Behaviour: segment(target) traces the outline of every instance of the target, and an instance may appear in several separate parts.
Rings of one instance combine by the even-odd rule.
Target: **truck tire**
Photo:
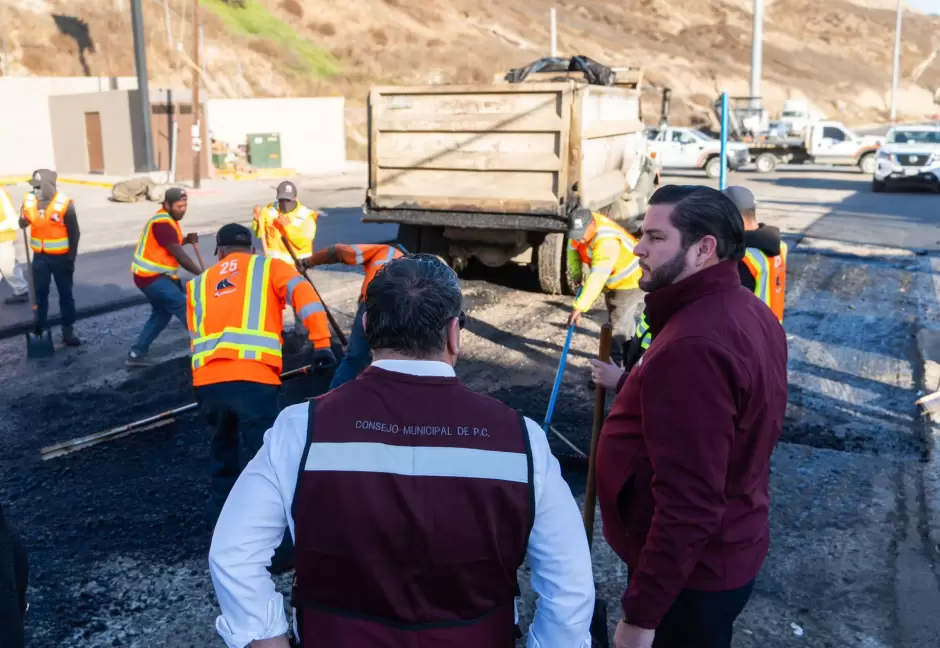
[[[720,176],[721,164],[719,156],[711,156],[706,162],[703,168],[706,174],[710,178],[717,178]]]
[[[769,173],[775,170],[778,162],[776,156],[770,153],[765,152],[757,156],[755,163],[756,168],[759,173]]]
[[[868,175],[873,175],[876,168],[876,160],[875,153],[871,152],[865,154],[859,159],[858,166],[861,172]]]
[[[537,273],[539,285],[542,292],[548,294],[574,294],[573,287],[574,283],[571,277],[567,261],[567,242],[565,233],[547,233],[543,241],[535,249],[535,259],[533,264]]]

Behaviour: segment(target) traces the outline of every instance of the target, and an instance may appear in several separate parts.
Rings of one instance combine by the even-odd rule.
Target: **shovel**
[[[27,358],[44,358],[53,356],[55,349],[51,329],[41,330],[37,322],[37,307],[34,288],[34,281],[29,240],[26,230],[24,228],[23,237],[25,246],[28,274],[28,281],[29,297],[33,313],[34,329],[26,333],[27,351]]]
[[[551,423],[553,412],[555,407],[563,376],[575,326],[573,323],[568,329],[567,334],[558,368],[556,374],[547,410],[542,428],[550,431],[554,434],[581,458],[587,458],[586,454],[572,442],[555,428]]]
[[[588,467],[583,515],[583,521],[589,545],[592,546],[595,515],[596,493],[596,459],[599,440],[605,416],[606,390],[598,385],[595,391],[595,397],[590,454],[588,460]],[[609,648],[609,641],[607,617],[607,605],[604,599],[596,598],[590,630],[592,645],[601,648]],[[605,363],[609,360],[612,343],[612,327],[610,323],[606,323],[601,327],[599,351],[599,359]]]

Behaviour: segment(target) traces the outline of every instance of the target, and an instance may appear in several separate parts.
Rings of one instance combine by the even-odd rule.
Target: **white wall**
[[[212,136],[233,146],[244,144],[248,133],[280,133],[282,166],[296,170],[300,173],[326,173],[344,171],[346,162],[344,98],[340,97],[308,98],[210,99],[207,103],[207,124]]]
[[[0,176],[28,175],[37,168],[55,168],[49,106],[49,96],[138,88],[135,77],[3,77],[0,80]]]

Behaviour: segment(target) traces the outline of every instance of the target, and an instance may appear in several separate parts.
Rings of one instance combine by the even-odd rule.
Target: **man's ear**
[[[447,350],[454,356],[458,355],[460,348],[460,326],[457,318],[453,318],[448,324],[447,329]]]
[[[697,258],[696,263],[697,267],[702,267],[714,254],[717,262],[717,239],[711,235],[705,235],[697,244]]]

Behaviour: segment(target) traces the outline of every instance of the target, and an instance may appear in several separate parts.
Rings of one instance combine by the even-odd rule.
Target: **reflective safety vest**
[[[311,255],[317,228],[318,213],[298,202],[294,210],[285,214],[289,222],[287,226],[283,228],[283,233],[292,247],[298,259]],[[254,220],[252,224],[254,233],[258,238],[263,240],[269,257],[279,259],[293,265],[293,261],[281,238],[282,232],[277,223],[279,213],[277,202],[272,202],[262,212],[262,223]]]
[[[652,340],[652,335],[649,324],[647,319],[645,309],[636,329],[635,337],[640,340],[640,345],[643,350],[644,351],[648,349]]]
[[[365,275],[361,288],[360,301],[365,301],[368,286],[379,270],[390,261],[404,256],[403,252],[394,246],[379,244],[360,244],[356,245],[339,244],[313,254],[314,262],[341,262],[347,265],[360,265],[364,267]]]
[[[26,195],[22,208],[23,217],[30,223],[30,246],[34,252],[55,255],[63,255],[69,253],[69,245],[68,234],[64,219],[66,213],[71,202],[70,198],[61,192],[57,192],[47,206],[43,210],[38,207],[38,197],[32,193]]]
[[[642,273],[634,249],[637,243],[636,239],[610,218],[598,213],[593,213],[593,222],[589,227],[588,238],[584,243],[569,240],[569,267],[576,278],[581,276],[581,264],[587,264],[592,271],[585,281],[580,296],[575,300],[574,309],[581,311],[587,311],[603,290],[624,290],[637,288]],[[589,231],[593,227],[593,234]]]
[[[279,376],[282,368],[282,312],[287,302],[292,305],[299,319],[303,321],[315,349],[330,348],[330,334],[324,308],[312,286],[302,278],[292,266],[282,261],[244,252],[238,252],[227,256],[187,284],[187,318],[191,339],[193,379],[195,386],[217,382],[246,381],[280,384]],[[213,368],[214,362],[223,360],[236,361],[225,365],[223,375]]]
[[[15,241],[19,227],[18,222],[18,215],[11,199],[7,191],[0,186],[0,242],[6,242]]]
[[[176,258],[154,238],[152,229],[156,223],[166,223],[172,226],[176,233],[178,243],[182,245],[183,237],[179,223],[162,208],[145,225],[141,234],[135,251],[131,269],[133,274],[143,277],[151,277],[161,274],[167,275],[173,279],[177,278],[179,264]]]
[[[303,648],[356,648],[370,646],[389,648],[513,648],[514,598],[518,591],[517,570],[523,561],[536,512],[532,479],[532,459],[527,430],[520,414],[502,403],[473,392],[454,377],[402,375],[371,366],[356,379],[310,402],[307,438],[292,504],[296,570],[292,598]]]
[[[757,248],[747,248],[743,262],[755,280],[754,293],[770,307],[777,319],[782,323],[784,314],[785,300],[786,271],[788,248],[787,244],[782,242],[779,256],[768,256],[761,250]]]

